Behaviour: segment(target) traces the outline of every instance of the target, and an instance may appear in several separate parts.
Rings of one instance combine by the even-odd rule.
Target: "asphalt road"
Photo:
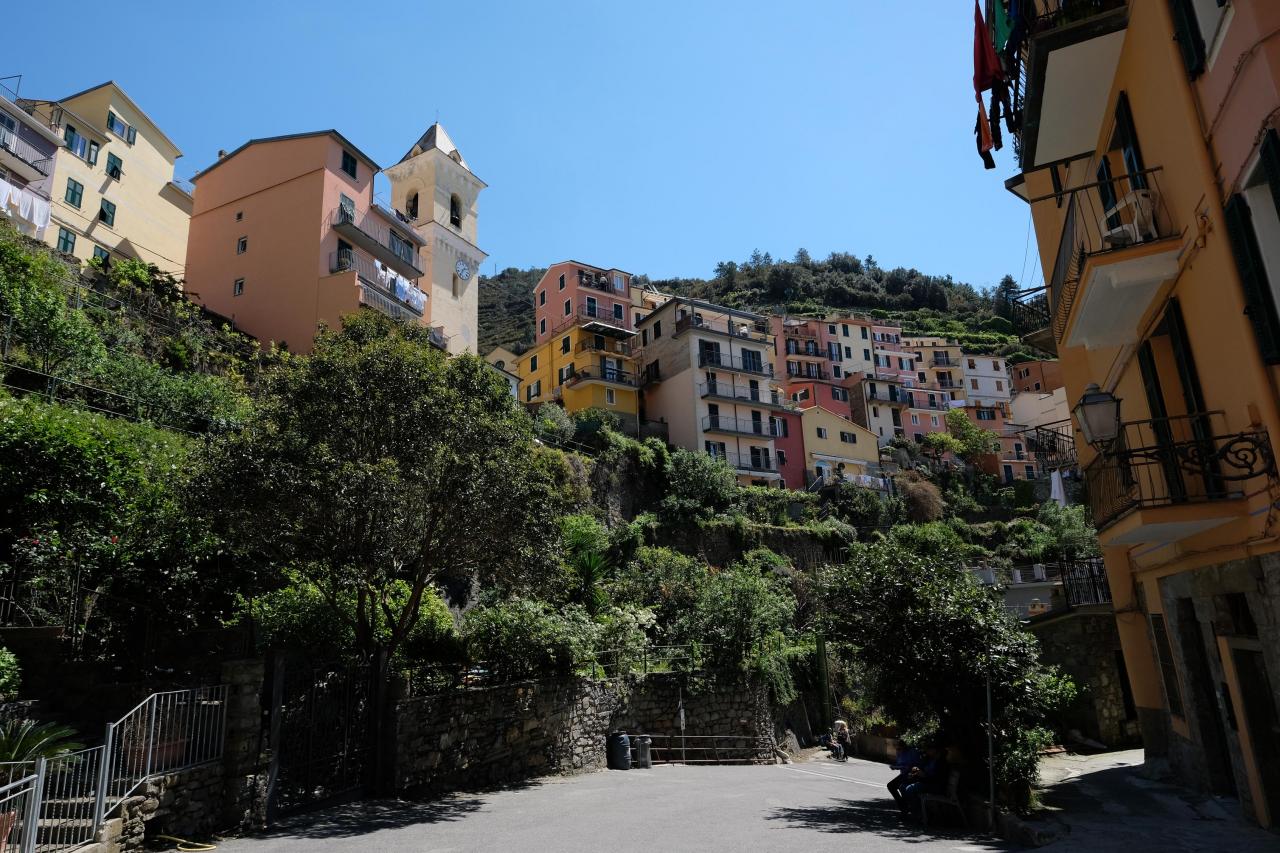
[[[926,830],[914,823],[902,823],[883,785],[893,774],[885,765],[855,760],[840,764],[824,760],[795,765],[751,766],[659,766],[650,770],[606,771],[539,780],[522,787],[483,794],[460,794],[429,804],[364,803],[303,815],[263,836],[219,842],[221,853],[299,853],[317,851],[449,853],[464,851],[553,851],[557,853],[649,851],[802,851],[808,853],[823,851],[988,851],[1013,849],[1010,845],[985,840],[959,830]]]

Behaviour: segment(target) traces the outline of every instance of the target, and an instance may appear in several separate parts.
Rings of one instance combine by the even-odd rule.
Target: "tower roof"
[[[433,148],[438,149],[469,170],[469,167],[450,137],[441,124],[437,122],[432,124],[407,153],[401,158],[402,162]]]

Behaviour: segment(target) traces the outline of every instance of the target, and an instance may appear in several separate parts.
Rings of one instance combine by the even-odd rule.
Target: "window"
[[[614,388],[606,388],[605,393],[606,405],[616,405],[616,396]]]
[[[129,130],[129,126],[111,111],[108,111],[107,128],[113,133],[122,138],[126,138]]]
[[[615,273],[613,277],[614,289],[620,291],[625,288],[625,284],[623,276],[620,274]]]
[[[785,466],[787,463],[785,451],[781,449],[777,449],[776,452],[777,461],[780,466]]]
[[[977,408],[976,411],[976,419],[982,421],[993,421],[996,419],[994,409]]]
[[[931,416],[931,425],[935,428],[939,426],[938,416]]]
[[[972,370],[976,368],[976,363],[975,359],[970,358],[972,359],[968,359],[968,368]]]
[[[571,340],[570,336],[565,336],[561,342],[561,353],[566,354],[570,352],[571,346]]]
[[[77,208],[81,208],[84,187],[81,183],[69,177],[64,197],[66,202]]]
[[[566,279],[564,274],[560,274],[558,281],[558,286],[559,290],[564,290],[566,283]]]
[[[971,385],[971,389],[978,390],[979,386],[978,379],[974,378],[970,380]]]
[[[639,325],[643,318],[643,315],[638,312],[636,312],[634,316],[634,325]]]
[[[647,329],[643,329],[641,333],[642,343],[642,347],[648,345],[648,340],[649,334]]]
[[[1176,667],[1163,614],[1153,612],[1149,617],[1160,669],[1170,713],[1180,717],[1184,714]]]
[[[661,337],[661,321],[656,321],[653,325],[653,337],[655,341]]]
[[[999,362],[993,359],[992,364],[992,370],[999,372],[1001,369]]]
[[[872,416],[878,419],[879,413],[878,406],[872,406]]]
[[[411,220],[415,220],[418,218],[419,202],[419,194],[415,192],[406,198],[406,208],[405,212],[407,217]]]
[[[237,211],[235,214],[235,221],[243,221],[243,211]]]
[[[560,368],[557,370],[557,384],[562,385],[569,379],[575,375],[575,366],[571,364]]]
[[[624,307],[620,304],[614,304],[613,309],[613,316],[615,320],[620,321],[624,320]]]
[[[708,440],[704,442],[704,447],[707,453],[713,457],[722,459],[726,458],[726,446],[724,442],[716,442]]]
[[[828,333],[834,336],[837,332],[837,328],[835,324],[828,324]]]
[[[116,205],[108,200],[102,199],[98,219],[108,226],[113,227],[115,222],[116,210]]]
[[[841,367],[838,365],[832,365],[833,378],[841,378]]]
[[[237,297],[243,294],[245,285],[245,278],[239,278],[234,280],[233,285],[233,296]]]
[[[848,389],[832,387],[832,398],[837,401],[844,402],[849,402],[849,394]]]
[[[546,333],[546,319],[542,318],[539,322],[539,334],[541,335]]]
[[[93,249],[93,259],[102,261],[104,264],[108,263],[110,258],[108,250],[100,246],[95,245]]]
[[[816,433],[818,438],[823,439],[827,438],[828,435],[826,427],[816,427]]]
[[[1034,390],[1038,391],[1041,390],[1041,383],[1039,382],[1035,382],[1034,385]]]
[[[840,440],[844,443],[857,444],[857,438],[856,433],[845,431],[840,431]]]
[[[912,413],[911,417],[911,421],[912,425],[919,425],[918,415]]]
[[[871,361],[871,354],[869,349],[864,348],[863,353],[863,357],[864,361]]]
[[[563,303],[563,312],[564,316],[569,316],[572,312],[571,300],[566,299]]]
[[[76,237],[74,233],[60,226],[58,234],[57,249],[62,252],[70,254],[74,252]]]
[[[868,339],[868,331],[867,327],[860,327],[861,331],[861,336],[864,340]]]
[[[236,254],[241,255],[247,253],[247,236],[243,236],[238,239],[236,247]]]
[[[356,158],[349,151],[343,150],[341,161],[341,170],[354,179],[358,177],[357,164]]]
[[[531,372],[537,371],[538,367],[538,357],[536,354],[530,357],[529,368]]]
[[[1280,195],[1280,135],[1272,128],[1264,136],[1259,150],[1258,165],[1243,182],[1244,191],[1231,197],[1225,206],[1227,227],[1244,293],[1245,313],[1249,318],[1260,354],[1267,365],[1280,363],[1280,275],[1280,219],[1274,199]]]
[[[121,158],[109,152],[107,157],[106,174],[111,178],[118,180],[122,179],[123,175],[123,166]]]
[[[1029,480],[1034,479],[1035,476],[1034,467],[1029,465],[1025,467],[1025,477]]]
[[[461,198],[456,194],[450,195],[450,224],[456,228],[461,228],[463,212]]]
[[[1003,384],[1002,380],[996,380],[995,385],[996,391],[1003,391]]]
[[[546,291],[539,291],[538,298],[538,302],[539,306],[544,306],[546,303]]]
[[[68,150],[91,165],[96,165],[99,149],[98,143],[90,141],[78,133],[74,126],[67,125],[64,134]]]
[[[539,379],[526,387],[526,399],[531,400],[541,396],[541,383]]]

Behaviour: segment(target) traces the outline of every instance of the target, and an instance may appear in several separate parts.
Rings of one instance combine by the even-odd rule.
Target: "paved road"
[[[451,853],[462,851],[554,851],[558,853],[652,851],[792,851],[814,853],[825,851],[968,851],[977,852],[1013,849],[958,832],[924,832],[918,825],[901,823],[883,786],[892,772],[882,765],[854,760],[841,764],[822,760],[799,765],[702,767],[660,766],[648,771],[607,771],[538,781],[521,788],[485,794],[457,795],[432,804],[362,804],[306,816],[265,836],[220,843],[221,853],[321,853],[328,851]]]
[[[828,851],[963,851],[967,853],[1013,850],[1015,846],[956,830],[927,830],[916,823],[901,823],[883,787],[893,772],[883,765],[857,760],[837,764],[824,757],[805,763],[781,766],[715,767],[662,766],[648,771],[600,772],[538,780],[521,787],[486,794],[460,794],[430,804],[364,803],[302,816],[264,836],[221,842],[221,853],[307,853],[333,851],[451,853],[464,851],[629,853],[633,851],[769,851],[805,853]],[[1142,851],[1225,851],[1249,853],[1280,850],[1280,836],[1242,823],[1231,802],[1204,797],[1141,776],[1141,750],[1088,757],[1064,756],[1046,761],[1043,821],[1066,833],[1044,850],[1056,853],[1138,853]]]

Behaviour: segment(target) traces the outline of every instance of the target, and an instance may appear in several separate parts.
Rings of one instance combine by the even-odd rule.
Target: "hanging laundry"
[[[994,0],[993,4],[992,25],[993,43],[995,51],[999,53],[1003,52],[1012,33],[1013,24],[1009,13],[1005,7],[1005,0]],[[1008,0],[1016,7],[1018,0]]]
[[[1003,69],[997,56],[982,14],[979,2],[975,0],[974,69],[973,79],[976,99],[979,107],[977,122],[975,129],[978,150],[986,169],[995,169],[995,164],[990,152],[995,146],[982,97],[982,93],[1004,79]]]
[[[38,234],[42,234],[43,230],[50,224],[51,218],[51,207],[50,202],[37,197],[34,201],[34,205],[32,221],[37,230]]]
[[[983,161],[985,170],[995,169],[996,165],[991,155],[992,145],[990,130],[985,113],[980,105],[978,111],[977,123],[974,130],[977,140],[977,149]]]

